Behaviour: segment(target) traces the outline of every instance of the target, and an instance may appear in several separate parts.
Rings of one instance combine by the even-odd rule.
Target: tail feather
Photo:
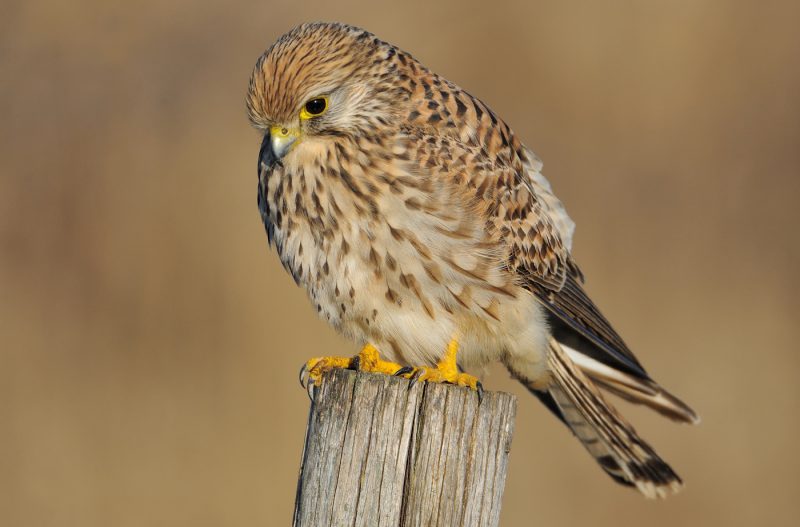
[[[607,473],[618,482],[635,487],[649,498],[662,497],[679,490],[683,484],[680,478],[635,431],[631,425],[610,405],[605,401],[599,390],[572,360],[555,339],[551,338],[548,365],[554,379],[547,390],[561,413],[563,419],[589,452]]]
[[[638,377],[605,364],[580,351],[561,343],[562,348],[568,356],[595,384],[631,402],[645,405],[673,420],[684,423],[697,424],[701,421],[699,416],[685,403],[650,379]]]

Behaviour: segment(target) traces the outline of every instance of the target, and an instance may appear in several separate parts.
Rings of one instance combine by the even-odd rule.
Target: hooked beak
[[[300,130],[297,128],[291,128],[284,126],[272,126],[270,129],[270,136],[272,152],[278,160],[282,159],[285,154],[290,150],[300,136]]]

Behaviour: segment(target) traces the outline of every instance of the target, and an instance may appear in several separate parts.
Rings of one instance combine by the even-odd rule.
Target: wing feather
[[[448,99],[454,107],[467,108],[460,114],[460,121],[438,119],[413,126],[410,132],[418,135],[419,143],[437,145],[451,162],[442,171],[444,175],[473,188],[487,215],[488,226],[507,250],[506,268],[517,277],[519,283],[534,293],[551,314],[553,330],[585,340],[591,346],[581,346],[581,350],[590,349],[595,359],[647,379],[646,372],[622,339],[586,294],[581,285],[583,277],[570,253],[575,226],[562,203],[555,195],[549,182],[542,173],[542,163],[534,153],[520,142],[508,125],[496,116],[485,104],[449,83],[444,83],[453,92]],[[420,107],[418,112],[423,118],[429,110]]]

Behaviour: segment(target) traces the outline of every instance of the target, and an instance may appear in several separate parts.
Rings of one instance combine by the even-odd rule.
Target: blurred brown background
[[[485,379],[488,388],[517,392],[520,404],[503,512],[503,525],[795,525],[800,512],[798,307],[800,120],[800,4],[792,1],[552,2],[432,2],[358,3],[245,1],[97,2],[4,2],[0,26],[0,442],[0,524],[10,526],[230,526],[289,525],[308,403],[295,378],[301,362],[323,351],[351,355],[356,348],[335,335],[316,315],[269,250],[256,208],[256,160],[260,138],[247,124],[243,99],[251,66],[266,46],[296,23],[319,19],[344,21],[368,28],[489,103],[545,161],[545,173],[577,222],[576,255],[588,277],[588,289],[656,378],[694,405],[705,420],[698,428],[681,427],[620,402],[628,415],[688,481],[684,493],[664,502],[650,502],[610,482],[563,427],[498,368]]]

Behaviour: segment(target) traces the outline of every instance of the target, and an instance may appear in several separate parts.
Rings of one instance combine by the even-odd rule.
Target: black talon
[[[476,389],[479,401],[479,406],[482,402],[484,394],[484,390],[481,382],[477,381],[476,385]]]
[[[350,363],[348,367],[348,369],[358,371],[360,370],[360,358],[357,354],[356,356],[352,357]]]
[[[304,378],[307,373],[308,373],[307,368],[307,364],[303,364],[300,370],[299,375],[299,380],[301,387],[306,388],[306,383],[305,385]]]
[[[411,375],[410,380],[409,389],[410,389],[416,384],[423,373],[423,369],[418,369]]]
[[[409,366],[403,366],[392,375],[397,376],[401,376],[410,373],[414,371],[414,368]]]

